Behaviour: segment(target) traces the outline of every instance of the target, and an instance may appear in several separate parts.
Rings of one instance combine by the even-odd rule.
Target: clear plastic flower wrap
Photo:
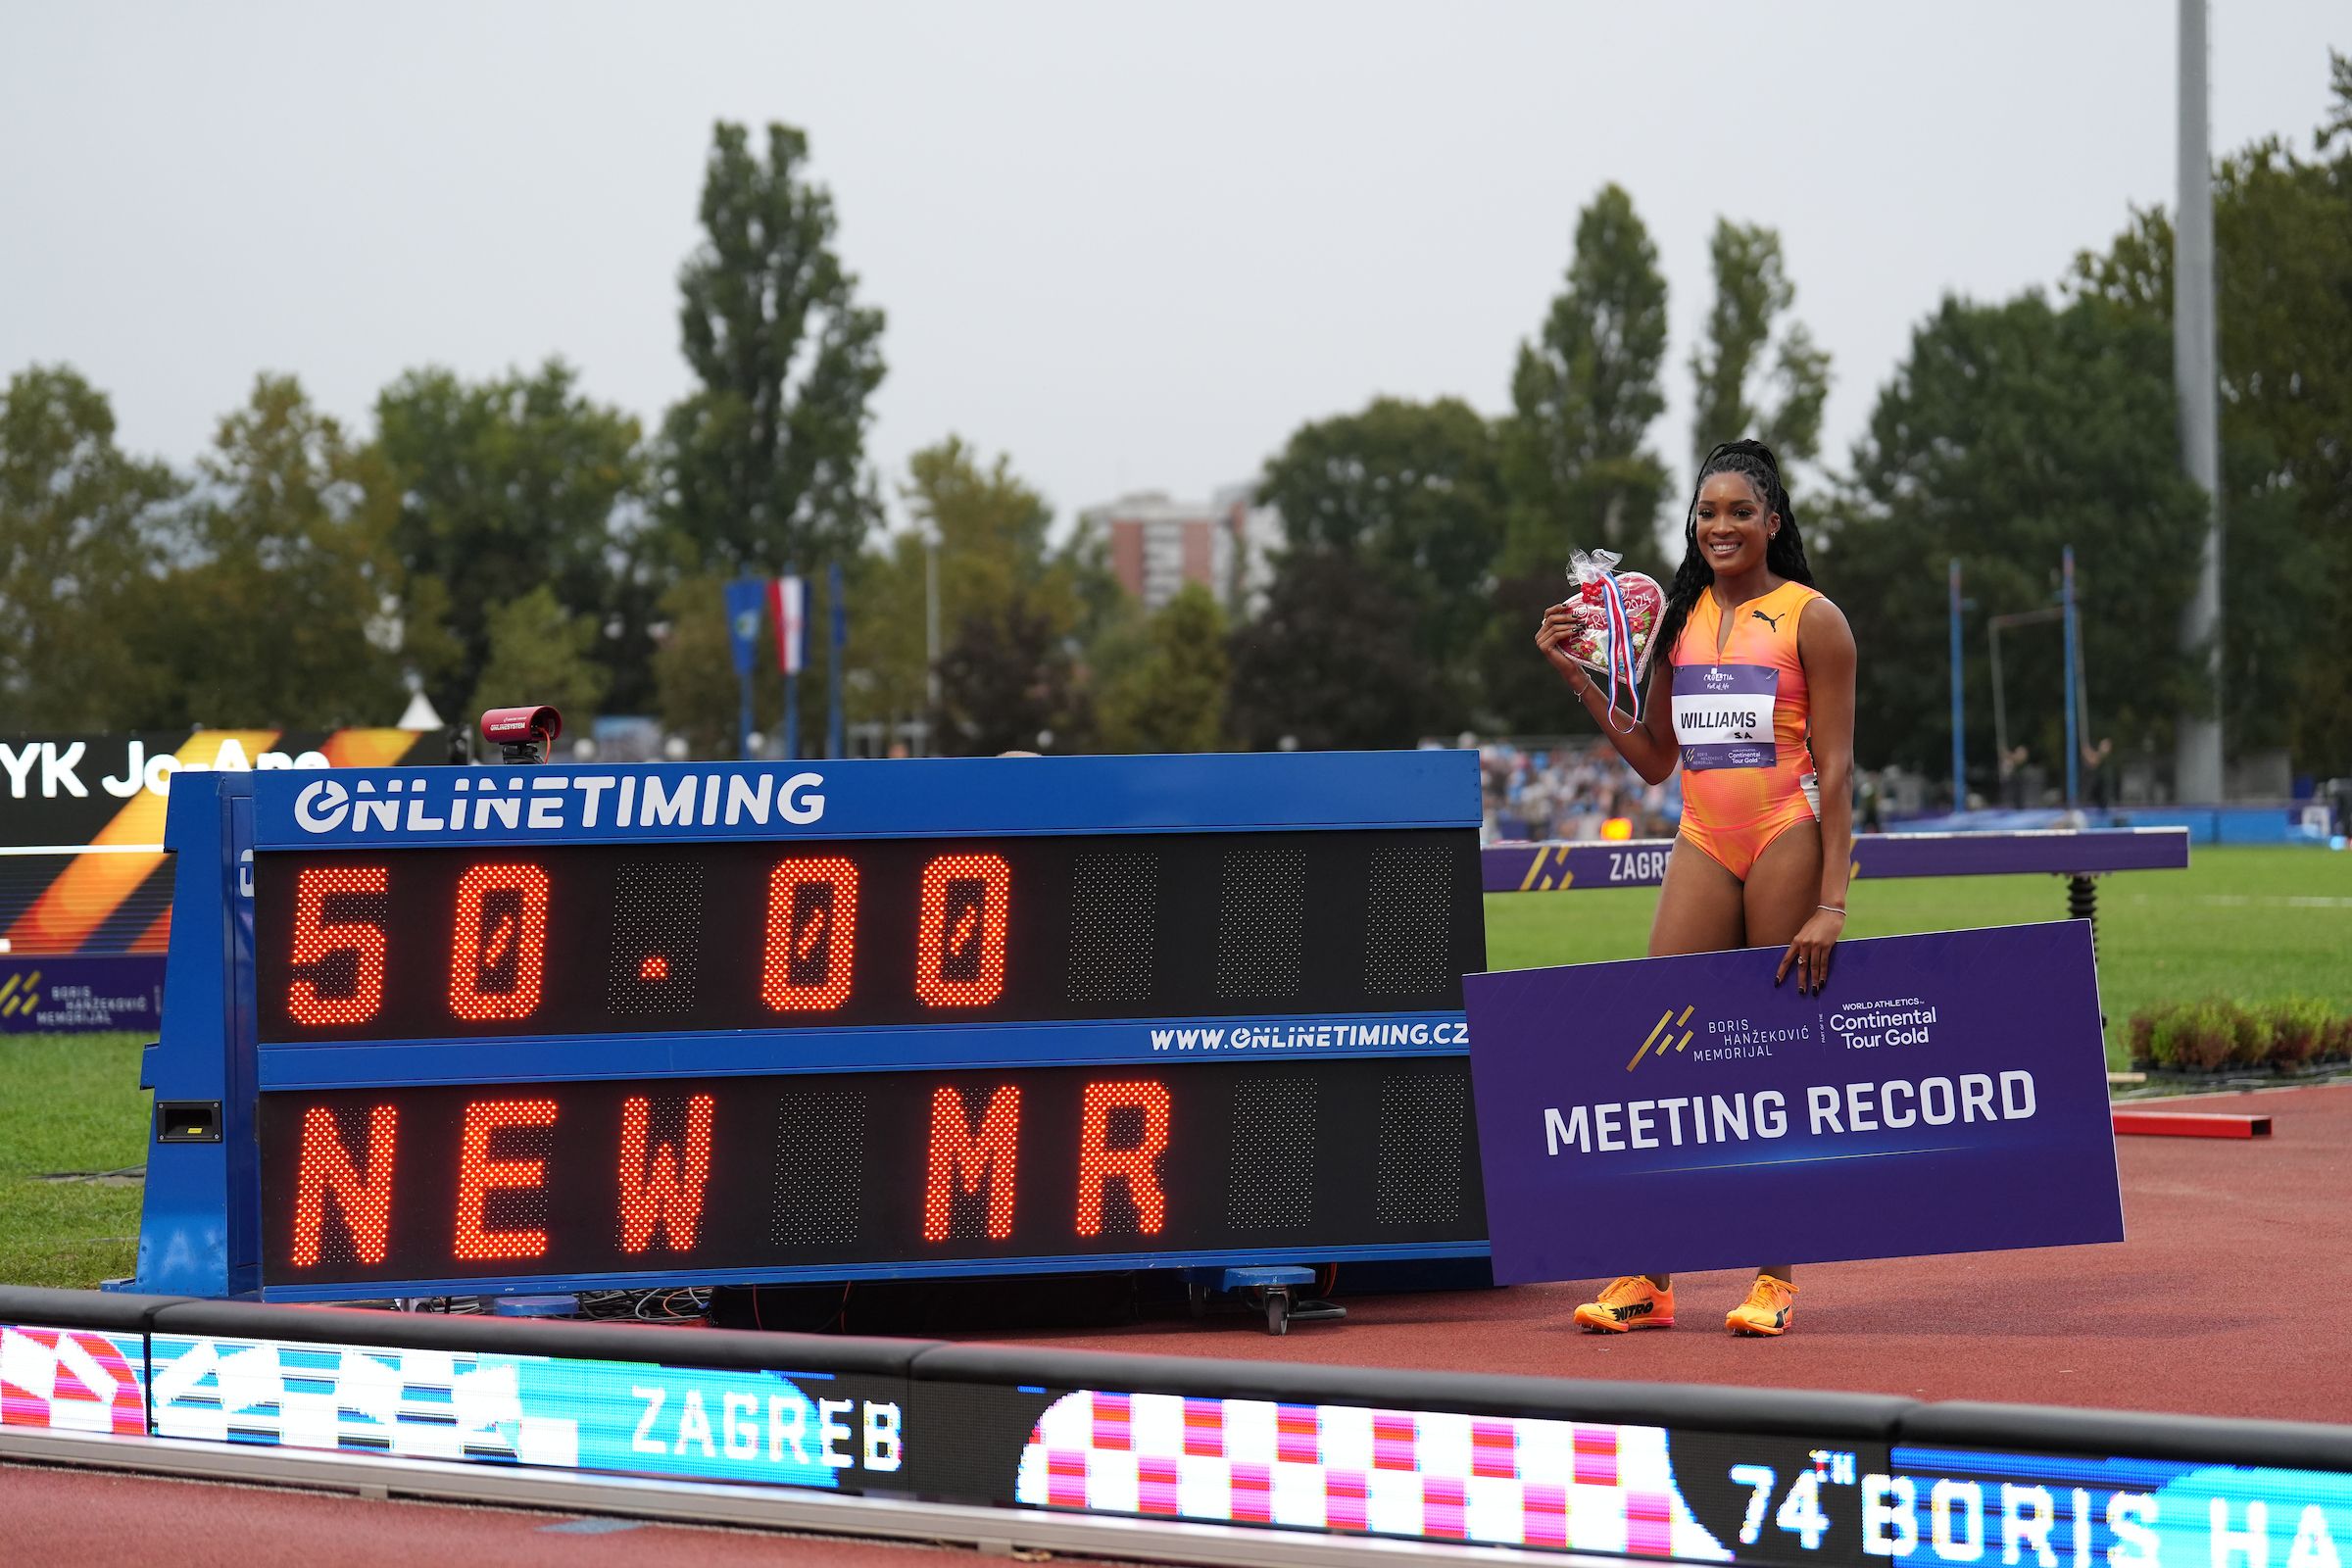
[[[1655,639],[1664,609],[1664,595],[1657,582],[1645,573],[1616,570],[1622,558],[1615,551],[1573,551],[1568,574],[1577,592],[1568,602],[1577,618],[1577,629],[1562,648],[1610,689],[1612,709],[1616,708],[1621,684],[1624,704],[1639,715],[1642,686],[1655,652]]]

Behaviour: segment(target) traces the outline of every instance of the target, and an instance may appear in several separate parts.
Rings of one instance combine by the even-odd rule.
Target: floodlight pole
[[[2222,524],[2219,466],[2217,341],[2208,112],[2206,0],[2179,0],[2178,208],[2174,264],[2174,347],[2180,438],[2185,474],[2205,490],[2209,509],[2195,588],[2180,617],[2180,644],[2183,658],[2200,662],[2203,674],[2177,724],[2175,797],[2181,802],[2219,802],[2223,796],[2222,667]]]

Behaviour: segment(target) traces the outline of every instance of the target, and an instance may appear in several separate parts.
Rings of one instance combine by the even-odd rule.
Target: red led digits
[[[1165,1222],[1165,1199],[1152,1166],[1169,1144],[1170,1097],[1163,1083],[1148,1080],[1087,1084],[1083,1095],[1079,1185],[1076,1229],[1081,1236],[1101,1235],[1104,1184],[1111,1179],[1123,1180],[1137,1211],[1141,1234],[1157,1235]],[[1113,1148],[1109,1143],[1111,1112],[1126,1108],[1140,1112],[1142,1131],[1134,1142]]]
[[[314,978],[295,978],[286,996],[288,1011],[298,1022],[311,1027],[363,1023],[373,1017],[382,1004],[386,942],[384,926],[374,921],[325,921],[325,900],[336,895],[384,895],[387,873],[383,866],[305,867],[297,877],[292,961],[296,968],[314,965],[337,954],[351,953],[357,959],[356,982],[350,997],[322,997]]]
[[[761,999],[772,1011],[820,1010],[841,1006],[852,990],[857,923],[858,875],[855,862],[841,856],[781,860],[770,873],[761,986]]]
[[[552,1128],[559,1110],[553,1100],[476,1102],[466,1105],[463,1126],[453,1252],[460,1259],[480,1260],[538,1257],[546,1253],[548,1239],[545,1229],[484,1230],[486,1197],[493,1190],[545,1188],[545,1158],[494,1159],[489,1154],[493,1135],[505,1128]],[[534,1140],[543,1151],[553,1145],[552,1137]]]
[[[309,1268],[319,1262],[324,1210],[330,1198],[350,1233],[350,1257],[333,1260],[380,1264],[386,1256],[390,1199],[395,1168],[397,1114],[395,1106],[385,1103],[370,1108],[363,1173],[353,1163],[332,1111],[324,1106],[312,1105],[304,1115],[297,1174],[293,1267]]]
[[[543,867],[528,863],[491,863],[468,867],[458,885],[451,954],[450,1004],[456,1016],[470,1021],[515,1020],[529,1017],[539,1005],[548,929],[549,880]]]
[[[940,1086],[934,1094],[925,1195],[923,1234],[925,1241],[938,1242],[949,1238],[955,1197],[975,1195],[987,1186],[987,1234],[990,1240],[1004,1240],[1011,1234],[1014,1210],[1020,1094],[1017,1086],[1005,1085],[993,1092],[974,1136],[962,1095],[954,1087]]]
[[[714,1097],[697,1094],[688,1100],[685,1112],[686,1138],[682,1171],[677,1145],[666,1141],[654,1144],[649,1163],[648,1148],[652,1103],[646,1097],[631,1097],[624,1102],[618,1172],[621,1250],[627,1253],[644,1252],[657,1229],[664,1231],[669,1250],[685,1253],[693,1249],[710,1169]]]
[[[997,1001],[1004,987],[1010,873],[1008,864],[1000,855],[958,854],[937,857],[924,866],[920,882],[915,993],[930,1006],[979,1006]]]

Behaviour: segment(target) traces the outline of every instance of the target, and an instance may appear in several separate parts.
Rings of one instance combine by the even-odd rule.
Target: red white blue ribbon
[[[1603,574],[1601,578],[1606,614],[1606,625],[1609,642],[1605,662],[1609,679],[1608,712],[1613,716],[1616,712],[1618,681],[1621,672],[1626,681],[1629,707],[1634,722],[1640,723],[1640,698],[1636,657],[1632,642],[1630,618],[1620,588],[1613,574]]]

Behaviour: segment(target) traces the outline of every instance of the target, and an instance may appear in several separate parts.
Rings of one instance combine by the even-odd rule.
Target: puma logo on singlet
[[[1779,619],[1785,618],[1788,612],[1784,612],[1779,615],[1769,615],[1759,610],[1752,610],[1751,613],[1752,617],[1766,622],[1770,628],[1777,633]]]

